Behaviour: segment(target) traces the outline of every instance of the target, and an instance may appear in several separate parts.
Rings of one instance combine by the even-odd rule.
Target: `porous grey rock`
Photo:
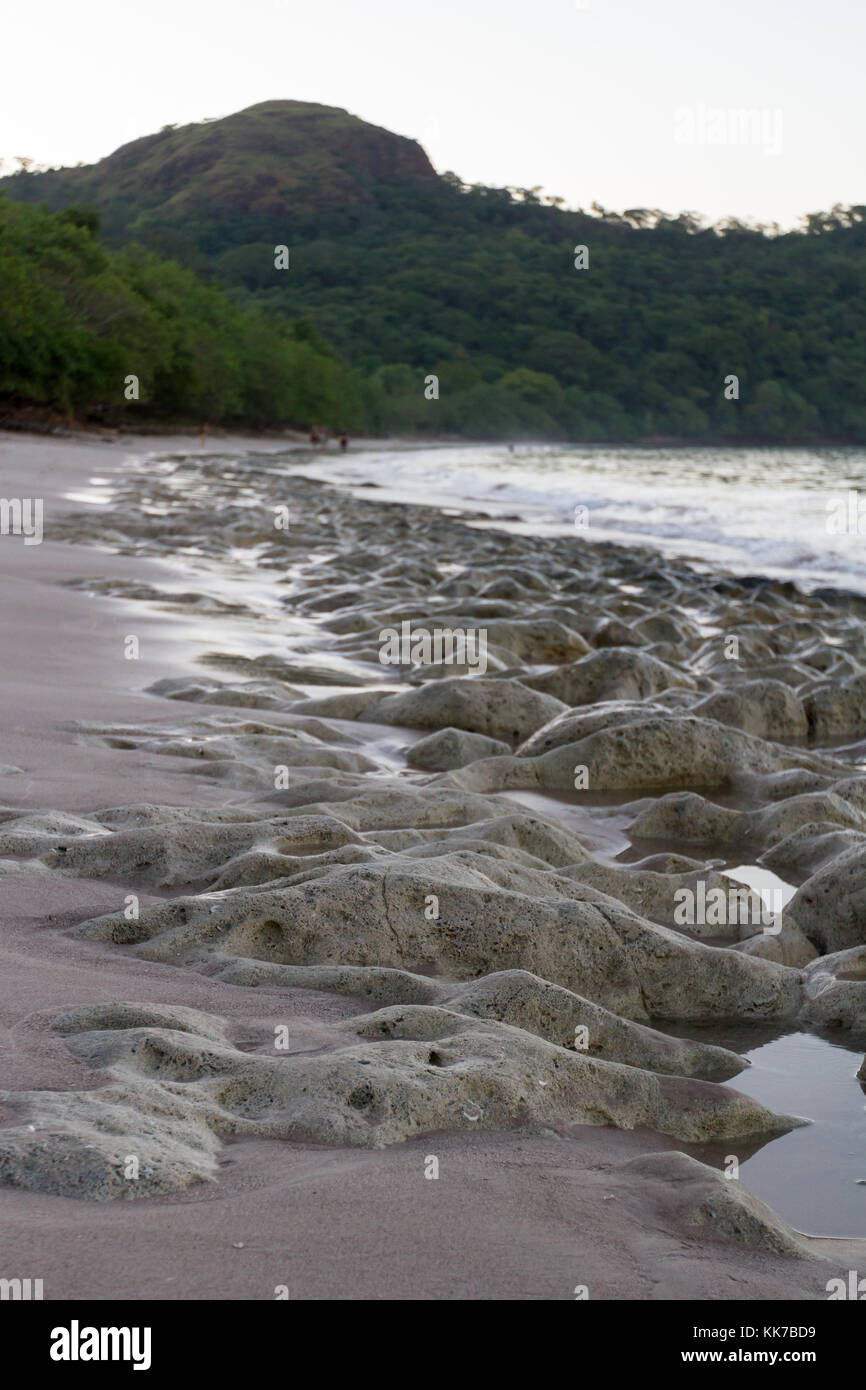
[[[536,617],[521,619],[492,619],[479,624],[487,633],[488,649],[491,643],[498,650],[505,650],[518,660],[534,664],[560,664],[576,660],[591,651],[589,644],[580,634],[564,623],[551,618]]]
[[[637,815],[631,826],[631,835],[640,839],[660,839],[691,843],[728,844],[736,839],[743,821],[743,813],[716,804],[693,792],[675,792],[663,796]]]
[[[700,717],[712,719],[764,739],[803,738],[809,733],[809,725],[803,705],[793,690],[782,682],[772,680],[750,681],[710,695],[693,707],[693,712]]]
[[[0,1181],[32,1190],[104,1200],[167,1193],[214,1176],[220,1135],[237,1135],[376,1148],[443,1129],[546,1128],[577,1124],[649,1127],[687,1141],[784,1132],[797,1122],[769,1111],[753,1099],[712,1082],[655,1073],[570,1051],[528,1032],[494,1020],[473,1018],[439,1006],[409,1004],[351,1021],[341,1029],[367,1040],[315,1054],[288,1054],[279,1058],[243,1051],[192,1032],[150,1025],[96,1029],[66,1030],[68,1044],[82,1060],[113,1078],[101,1091],[0,1093],[13,1122],[0,1129]]]
[[[802,825],[782,839],[777,841],[761,855],[761,863],[782,877],[791,876],[806,878],[850,849],[859,846],[866,849],[866,835],[858,831],[841,829],[836,825],[821,821]]]
[[[448,992],[445,1001],[452,1010],[482,1018],[491,1017],[594,1056],[668,1074],[700,1076],[705,1079],[726,1080],[749,1065],[736,1054],[713,1045],[676,1038],[621,1017],[584,998],[525,971],[513,970],[486,976]]]
[[[527,679],[527,684],[572,706],[584,705],[613,700],[643,700],[671,687],[693,688],[694,682],[691,676],[631,647],[599,649],[575,662]]]
[[[819,738],[829,738],[843,736],[856,736],[866,733],[866,672],[861,672],[842,682],[836,680],[820,685],[804,698],[803,702],[812,735]]]
[[[616,617],[608,617],[599,621],[591,627],[590,633],[593,646],[599,649],[616,647],[633,646],[637,647],[643,645],[642,639],[634,629]]]
[[[716,722],[670,713],[599,730],[573,743],[563,745],[535,758],[540,785],[555,788],[573,787],[574,767],[578,765],[588,768],[590,789],[597,790],[682,787],[727,788],[750,781],[758,774],[778,771],[800,760],[809,761],[810,755],[797,754]]]
[[[836,795],[866,814],[866,777],[860,776],[855,776],[832,783],[830,790]]]
[[[763,902],[759,894],[729,877],[715,871],[702,868],[679,872],[662,873],[630,867],[611,866],[589,859],[580,864],[561,870],[564,874],[618,900],[640,916],[667,926],[676,927],[692,936],[730,936],[735,940],[761,929],[746,923],[762,923]],[[724,924],[705,923],[687,920],[683,908],[696,900],[699,892],[723,894],[728,902],[733,889],[739,894],[736,916]]]
[[[745,954],[799,970],[815,959],[817,954],[816,949],[784,909],[771,923],[772,930],[758,932],[734,947]]]
[[[169,960],[210,947],[224,953],[298,965],[328,964],[383,965],[419,973],[437,969],[457,982],[502,969],[526,969],[629,1018],[763,1018],[792,1016],[800,1006],[800,982],[796,971],[689,940],[663,926],[648,923],[609,898],[565,878],[478,855],[455,853],[418,861],[396,860],[333,868],[326,876],[280,890],[242,889],[147,907],[134,923],[119,915],[95,919],[75,930],[91,938],[138,945],[147,958]],[[432,901],[438,915],[426,915]]]
[[[866,847],[858,843],[816,871],[798,890],[787,909],[788,916],[795,921],[809,940],[823,954],[833,953],[866,943]]]
[[[93,817],[74,816],[56,812],[18,814],[6,820],[0,829],[0,854],[27,854],[42,855],[60,841],[82,842],[92,837],[107,836],[109,832]]]
[[[805,1001],[803,1015],[810,1024],[827,1029],[842,1028],[866,1034],[866,946],[859,946],[821,957],[805,967],[804,974]]]
[[[70,875],[148,881],[162,887],[213,883],[226,873],[226,866],[254,848],[269,852],[268,861],[275,870],[274,876],[290,871],[290,856],[304,856],[362,842],[354,831],[333,817],[316,815],[240,823],[218,823],[188,819],[128,828],[59,845],[43,856],[45,863]]]
[[[531,735],[516,751],[520,757],[537,757],[555,748],[577,742],[597,731],[645,721],[651,715],[666,717],[669,712],[658,702],[622,701],[604,701],[588,707],[565,711]]]
[[[641,1179],[642,1198],[651,1200],[660,1216],[674,1213],[686,1227],[704,1229],[748,1247],[802,1259],[813,1254],[802,1237],[736,1179],[729,1179],[721,1172],[682,1152],[664,1152],[640,1156],[624,1165],[624,1171]]]
[[[441,679],[410,691],[382,696],[364,704],[357,716],[345,714],[341,717],[363,717],[368,721],[436,730],[453,727],[507,741],[522,741],[565,708],[563,703],[516,680],[474,677]],[[328,713],[325,702],[318,701],[314,712]],[[304,702],[295,709],[311,711],[311,702]]]
[[[438,731],[412,745],[407,753],[407,762],[410,767],[425,771],[444,771],[465,766],[477,760],[493,756],[510,755],[510,745],[500,740],[454,728],[447,728]]]
[[[273,681],[244,681],[232,683],[217,682],[206,677],[192,678],[163,678],[148,687],[148,693],[161,696],[168,699],[194,703],[286,711],[290,709],[293,702],[303,698],[302,692]]]

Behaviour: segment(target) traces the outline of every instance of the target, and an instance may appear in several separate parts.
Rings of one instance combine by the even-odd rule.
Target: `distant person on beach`
[[[205,446],[207,442],[209,427],[207,421],[200,426],[200,443],[201,447]]]
[[[339,445],[341,450],[344,451],[348,448],[348,436],[345,430],[341,430],[339,434]]]
[[[317,447],[319,442],[319,432],[317,427],[312,426],[310,432],[310,442],[313,448]]]

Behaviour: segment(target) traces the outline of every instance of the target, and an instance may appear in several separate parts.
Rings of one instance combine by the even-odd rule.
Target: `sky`
[[[866,136],[862,68],[866,44],[866,0],[560,0],[241,0],[146,0],[142,5],[99,0],[9,0],[0,27],[5,59],[0,104],[0,155],[11,173],[16,155],[50,166],[93,162],[126,142],[164,127],[227,115],[264,100],[293,99],[339,106],[374,124],[420,140],[437,169],[492,186],[540,187],[572,207],[657,208],[794,226],[803,213],[866,200]]]

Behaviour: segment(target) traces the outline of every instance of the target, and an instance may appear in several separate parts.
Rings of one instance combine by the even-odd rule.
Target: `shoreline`
[[[733,453],[760,448],[815,449],[864,449],[866,440],[831,436],[794,438],[771,436],[654,435],[589,439],[570,439],[558,437],[518,436],[511,438],[438,433],[405,436],[351,436],[350,447],[401,448],[451,446],[518,445],[522,447],[619,448],[648,449],[730,449]],[[104,424],[94,420],[71,420],[61,414],[48,412],[45,420],[35,419],[29,408],[5,414],[0,406],[0,433],[32,435],[38,438],[101,440],[105,442],[121,442],[128,439],[198,438],[201,424],[193,421],[170,422],[145,420],[135,424]],[[241,423],[209,426],[210,438],[244,438],[250,440],[272,440],[309,447],[309,431],[299,427],[247,428]],[[331,442],[336,443],[336,434],[331,434]]]
[[[581,1125],[566,1132],[552,1112],[540,1127],[441,1130],[378,1148],[301,1144],[295,1139],[225,1132],[209,1179],[128,1202],[92,1200],[0,1185],[0,1221],[5,1226],[4,1250],[26,1270],[40,1263],[48,1297],[272,1297],[271,1286],[288,1280],[302,1297],[572,1298],[574,1283],[591,1283],[593,1298],[717,1297],[728,1279],[732,1297],[820,1297],[836,1266],[808,1258],[831,1248],[842,1262],[866,1254],[866,1241],[808,1241],[796,1260],[779,1252],[783,1234],[766,1215],[750,1211],[750,1222],[721,1230],[690,1225],[688,1213],[716,1190],[708,1172],[644,1171],[637,1177],[623,1165],[643,1155],[676,1152],[677,1140],[637,1127],[626,1129]],[[334,683],[296,680],[290,666],[307,673],[325,651],[349,670],[371,657],[353,636],[358,606],[321,608],[302,573],[314,546],[328,552],[328,534],[363,535],[371,548],[381,543],[385,516],[396,519],[395,504],[370,502],[369,519],[326,495],[336,490],[288,480],[297,493],[302,517],[328,502],[332,519],[294,543],[283,621],[255,608],[258,561],[241,572],[238,591],[225,600],[216,579],[216,556],[225,543],[217,518],[187,502],[177,512],[167,492],[168,521],[148,522],[114,554],[82,548],[70,536],[99,541],[95,509],[78,508],[75,522],[30,551],[3,538],[0,564],[15,601],[6,611],[8,649],[20,654],[1,724],[0,763],[24,765],[24,773],[3,774],[4,828],[20,819],[11,811],[47,808],[78,813],[145,803],[266,817],[284,811],[283,833],[310,812],[348,821],[340,808],[363,803],[363,778],[388,786],[388,763],[377,764],[377,738],[394,737],[387,756],[418,739],[398,723],[373,722],[373,738],[352,713],[352,690],[333,696]],[[291,1009],[292,1056],[332,1054],[347,1041],[344,1029],[373,1007],[326,988],[282,984],[267,971],[295,967],[240,949],[233,963],[172,963],[171,956],[120,948],[104,936],[67,934],[73,926],[116,911],[119,892],[134,887],[144,914],[209,881],[188,877],[205,843],[193,843],[191,857],[178,860],[169,884],[162,869],[136,881],[128,863],[112,860],[95,874],[85,827],[81,865],[73,872],[33,858],[0,877],[0,894],[9,924],[3,945],[2,1027],[11,1041],[8,1091],[52,1089],[68,1096],[112,1084],[112,1060],[88,1043],[77,1053],[53,1027],[59,1009],[104,1010],[112,999],[145,1000],[152,1008],[194,1008],[228,1021],[232,1046],[244,1056],[267,1057],[267,1037]],[[342,858],[326,845],[312,851],[320,884],[353,872],[351,849],[361,853],[357,892],[365,873],[435,866],[439,832],[456,835],[461,820],[437,824],[433,801],[496,797],[505,787],[483,790],[478,778],[501,780],[502,754],[424,778],[406,769],[400,779],[407,789],[418,786],[429,839],[415,842],[419,856],[398,864],[400,836],[411,847],[419,815],[406,811],[403,828],[355,830]],[[458,881],[466,857],[504,876],[493,892],[540,890],[538,874],[547,874],[554,896],[567,890],[548,860],[541,839],[513,841],[530,832],[519,815],[504,840],[475,838],[445,863],[446,877]],[[53,517],[59,513],[63,492],[84,486],[105,455],[82,446],[33,442],[16,480],[5,440],[0,440],[3,479],[30,484],[39,452]],[[300,742],[300,802],[265,794],[260,772],[273,753],[254,742],[269,735],[243,731],[244,723],[269,725]],[[195,661],[233,621],[260,650],[273,633],[284,644],[279,664],[244,672]],[[582,659],[579,650],[610,652],[562,623],[563,615],[535,620],[531,642],[572,661],[548,663],[529,679],[543,682]],[[531,591],[510,600],[505,575],[487,606],[517,604],[515,616],[480,614],[511,644],[519,641],[522,610],[568,608],[568,599],[533,601]],[[404,547],[417,546],[415,527],[430,528],[429,554],[446,549],[459,524],[407,505]],[[221,776],[193,775],[180,746],[188,739],[220,742]],[[301,607],[309,600],[320,635],[330,613],[346,611],[346,629],[328,634],[326,648],[311,646]],[[254,909],[264,864],[250,859],[235,883],[216,891],[246,894],[243,911]],[[399,586],[416,581],[396,542],[394,585],[398,604],[417,610],[423,597],[405,597]],[[114,589],[95,596],[60,585],[96,574]],[[122,663],[122,636],[131,629],[140,637],[144,660]],[[641,697],[677,716],[677,685]],[[81,1240],[93,1253],[87,1269],[68,1273],[68,1256]],[[329,600],[343,591],[326,558],[318,568]],[[507,1050],[512,1040],[490,1024],[507,1068],[523,1064]],[[516,556],[507,569],[520,575],[520,542],[499,537],[497,547]],[[424,1159],[433,1150],[440,1160],[440,1183],[424,1181]],[[104,731],[60,728],[70,720],[119,729],[111,747]],[[69,840],[69,829],[46,829],[42,851]],[[174,681],[175,699],[143,692],[159,681]],[[36,1158],[26,1180],[57,1182]],[[6,1095],[0,1120],[0,1136],[16,1123]],[[239,603],[246,584],[248,610],[232,616],[217,603]],[[303,770],[313,739],[318,741],[319,772]],[[177,559],[198,528],[199,556]],[[178,583],[198,589],[198,597],[178,604]],[[511,676],[494,674],[506,709]],[[184,685],[204,691],[204,700],[176,698]],[[124,516],[143,486],[129,479]],[[134,1231],[136,1270],[127,1269],[128,1242]],[[216,842],[217,863],[223,870],[233,858]],[[278,592],[283,568],[266,558]],[[348,797],[323,803],[328,784]],[[633,555],[615,563],[646,566],[647,556]],[[511,753],[505,783],[522,771]],[[295,869],[295,894],[311,893]],[[425,683],[399,685],[405,693],[423,691]],[[214,510],[220,506],[219,490],[211,479]],[[458,607],[468,595],[441,596]],[[34,1252],[33,1228],[46,1231]],[[487,540],[461,538],[460,544],[484,546]],[[63,1111],[66,1125],[76,1125],[75,1111]],[[351,553],[345,539],[337,571]],[[410,931],[410,921],[399,918],[398,932]],[[370,594],[365,569],[355,573]],[[602,575],[610,557],[596,557]],[[594,903],[593,890],[577,904]],[[253,686],[258,704],[246,704]],[[460,887],[472,902],[474,887]]]

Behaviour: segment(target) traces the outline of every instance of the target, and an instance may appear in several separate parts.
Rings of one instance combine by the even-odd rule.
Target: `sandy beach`
[[[310,452],[275,440],[213,437],[203,450],[188,437],[58,438],[0,434],[0,493],[44,500],[42,544],[0,535],[4,672],[0,703],[0,1278],[42,1278],[47,1299],[308,1299],[827,1299],[827,1281],[866,1261],[866,1240],[800,1231],[722,1170],[808,1122],[808,1108],[780,1112],[736,1088],[747,1062],[713,1032],[735,1024],[866,1038],[866,779],[861,770],[866,724],[866,598],[827,589],[809,597],[789,583],[697,571],[649,549],[509,532],[484,514],[388,501],[293,474]],[[756,887],[739,880],[746,914],[725,920],[732,865],[760,865],[789,890],[770,917]],[[407,662],[382,662],[383,645],[406,630],[420,646]],[[684,922],[679,910],[716,892],[723,913]],[[484,635],[451,655],[435,633]]]

